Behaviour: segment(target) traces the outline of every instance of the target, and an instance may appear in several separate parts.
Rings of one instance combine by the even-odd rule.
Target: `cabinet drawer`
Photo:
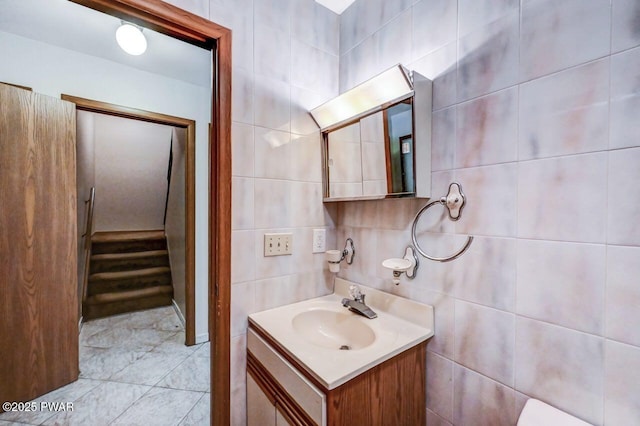
[[[305,411],[311,419],[319,425],[326,426],[326,395],[302,375],[285,359],[279,354],[265,341],[252,330],[250,328],[247,333],[247,349],[251,352],[276,380],[289,395],[294,398],[297,405]]]

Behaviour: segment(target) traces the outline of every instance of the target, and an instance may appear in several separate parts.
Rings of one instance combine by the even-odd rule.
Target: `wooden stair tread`
[[[149,268],[125,271],[95,273],[89,276],[89,282],[102,281],[125,280],[123,279],[139,278],[170,273],[170,267],[155,267],[153,268]]]
[[[122,313],[171,305],[173,300],[173,286],[164,229],[150,231],[132,231],[100,232],[93,234],[91,243],[90,274],[88,278],[87,296],[83,303],[82,313],[85,320],[100,318]]]
[[[115,260],[136,259],[150,257],[159,257],[168,255],[168,250],[151,250],[149,251],[132,252],[118,253],[110,253],[91,255],[91,261],[108,260]]]
[[[103,232],[97,232],[92,235],[92,243],[98,243],[118,242],[135,241],[165,239],[165,235],[164,230],[156,230],[154,231],[125,231]]]
[[[143,298],[159,295],[173,295],[173,287],[170,285],[163,285],[161,286],[157,286],[140,289],[99,294],[88,297],[84,303],[88,305],[93,305],[110,303]]]

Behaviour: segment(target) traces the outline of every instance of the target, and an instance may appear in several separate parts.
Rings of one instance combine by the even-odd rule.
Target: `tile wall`
[[[324,206],[322,202],[319,131],[306,111],[338,94],[339,16],[311,0],[169,0],[175,5],[233,30],[233,79],[232,142],[233,146],[232,277],[232,425],[245,424],[245,335],[247,314],[317,296],[331,293],[331,280],[324,267],[323,254],[312,254],[312,229],[327,228],[327,248],[335,246],[335,221],[337,206]],[[265,232],[293,232],[294,252],[292,256],[263,258],[263,236]]]
[[[174,4],[233,29],[234,80],[233,119],[233,239],[232,342],[233,424],[244,424],[244,364],[246,313],[330,292],[321,255],[310,255],[311,231],[315,226],[328,228],[328,247],[353,236],[359,253],[357,262],[341,271],[343,277],[405,295],[436,306],[436,335],[429,344],[427,409],[430,424],[513,424],[527,396],[539,398],[597,425],[640,423],[640,378],[632,372],[640,370],[640,320],[640,189],[640,119],[640,58],[639,3],[634,0],[521,0],[358,0],[340,17],[308,0],[170,0]],[[317,131],[305,111],[400,61],[435,80],[432,161],[434,197],[444,194],[452,179],[461,182],[470,200],[463,219],[455,225],[436,212],[422,221],[420,244],[441,256],[463,243],[467,232],[477,236],[470,251],[457,261],[441,264],[423,261],[417,279],[394,288],[380,260],[401,254],[408,243],[411,219],[424,202],[403,199],[322,206]],[[291,258],[262,258],[262,233],[272,231],[293,231],[296,250]]]
[[[358,0],[340,16],[340,88],[341,92],[399,62],[434,80],[432,168],[434,198],[444,195],[451,180],[460,182],[469,200],[462,219],[454,225],[437,208],[422,217],[419,242],[435,255],[445,255],[462,245],[468,233],[477,236],[469,251],[456,261],[441,264],[422,260],[416,279],[393,286],[390,273],[379,266],[382,259],[401,256],[409,241],[412,218],[424,202],[396,200],[340,204],[338,211],[337,241],[352,237],[359,253],[354,264],[341,270],[340,276],[435,305],[436,334],[427,347],[429,425],[514,424],[527,397],[536,397],[596,425],[640,424],[640,151],[640,3],[636,0],[386,0]]]

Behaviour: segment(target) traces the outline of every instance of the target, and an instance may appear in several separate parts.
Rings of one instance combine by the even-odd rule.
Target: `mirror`
[[[368,115],[335,130],[324,133],[324,143],[325,165],[324,169],[325,201],[338,201],[358,199],[376,199],[394,197],[409,197],[416,196],[414,131],[413,116],[413,96],[374,113]]]

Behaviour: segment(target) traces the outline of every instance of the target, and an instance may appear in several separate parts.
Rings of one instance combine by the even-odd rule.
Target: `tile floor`
[[[127,425],[209,425],[210,395],[210,347],[208,343],[189,347],[184,345],[185,336],[183,328],[172,306],[115,316],[85,323],[80,334],[80,377],[77,381],[34,400],[38,402],[73,402],[73,412],[61,412],[41,411],[17,413],[13,412],[0,414],[0,426],[17,425]]]

